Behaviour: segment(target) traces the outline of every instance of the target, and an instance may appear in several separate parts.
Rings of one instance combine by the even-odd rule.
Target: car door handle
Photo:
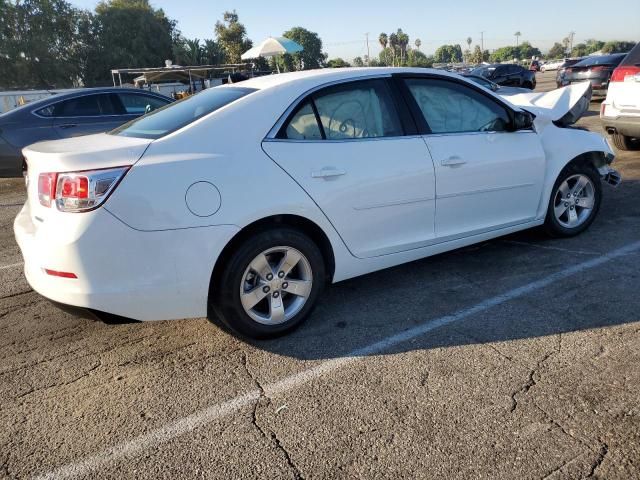
[[[467,163],[466,160],[465,160],[458,156],[455,155],[441,160],[441,165],[444,166],[456,166],[461,165]]]
[[[345,175],[346,171],[338,169],[331,167],[325,167],[320,170],[316,171],[312,171],[311,175],[313,179],[314,178],[330,178]]]
[[[60,128],[65,129],[77,127],[77,124],[63,124],[65,125],[60,125]]]

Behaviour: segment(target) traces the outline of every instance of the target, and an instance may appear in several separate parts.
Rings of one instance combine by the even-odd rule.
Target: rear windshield
[[[156,139],[175,131],[216,110],[230,103],[255,91],[256,89],[236,87],[214,87],[182,100],[158,109],[121,126],[109,133],[122,136]]]
[[[629,53],[623,60],[622,65],[635,66],[640,66],[640,43],[638,43]]]
[[[576,67],[588,66],[599,65],[616,65],[624,58],[625,54],[612,54],[614,55],[597,56],[585,59],[575,64]]]

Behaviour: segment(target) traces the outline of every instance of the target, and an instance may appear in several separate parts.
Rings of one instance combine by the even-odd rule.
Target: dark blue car
[[[159,94],[138,89],[116,88],[104,88],[80,89],[68,91],[29,103],[16,109],[0,115],[0,177],[14,177],[22,175],[23,165],[22,148],[36,142],[104,132],[115,128],[146,113],[171,103],[173,99]]]

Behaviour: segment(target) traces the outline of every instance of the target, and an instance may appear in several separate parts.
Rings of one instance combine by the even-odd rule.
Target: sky
[[[531,2],[517,2],[513,0],[457,0],[441,1],[419,0],[385,1],[329,0],[316,1],[300,0],[150,0],[154,8],[162,8],[169,17],[178,21],[178,27],[187,38],[214,38],[213,27],[225,10],[236,10],[254,45],[269,36],[279,36],[291,27],[301,26],[318,33],[330,58],[339,57],[349,60],[367,54],[366,35],[369,31],[369,47],[372,56],[377,56],[381,48],[377,39],[381,32],[391,33],[400,28],[410,36],[410,44],[419,37],[423,53],[432,54],[438,46],[446,43],[461,44],[465,50],[467,36],[473,39],[472,47],[480,43],[482,30],[485,50],[515,44],[514,32],[521,31],[520,42],[527,41],[544,51],[549,49],[556,41],[560,42],[571,31],[575,32],[574,45],[592,37],[601,40],[629,40],[640,41],[640,0],[535,0]],[[75,6],[93,9],[98,2],[94,0],[70,0]]]

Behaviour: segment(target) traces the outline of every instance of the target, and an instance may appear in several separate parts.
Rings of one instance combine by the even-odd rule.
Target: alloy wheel
[[[588,220],[592,213],[595,203],[595,186],[589,177],[583,174],[575,174],[565,179],[560,185],[555,195],[554,202],[554,214],[556,219],[560,225],[566,228],[575,228],[581,225]]]
[[[301,252],[294,248],[285,246],[277,246],[264,251],[258,255],[250,262],[243,275],[240,287],[240,298],[244,310],[250,318],[259,323],[267,325],[276,325],[286,322],[295,316],[304,306],[312,290],[313,273],[309,261]]]

